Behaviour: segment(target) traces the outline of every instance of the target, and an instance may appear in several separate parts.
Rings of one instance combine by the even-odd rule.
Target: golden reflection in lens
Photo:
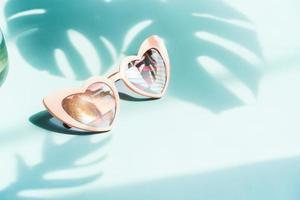
[[[73,119],[86,125],[94,127],[101,128],[109,127],[112,123],[114,119],[116,110],[116,101],[115,97],[111,88],[104,83],[99,82],[93,84],[88,87],[85,93],[75,94],[69,96],[64,99],[62,103],[63,108]]]

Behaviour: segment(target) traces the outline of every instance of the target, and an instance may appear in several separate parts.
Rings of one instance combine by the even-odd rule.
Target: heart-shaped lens
[[[140,60],[135,60],[129,63],[125,71],[125,75],[128,80],[136,87],[145,92],[152,94],[161,94],[166,86],[167,78],[166,65],[161,55],[157,49],[152,48],[145,53]]]
[[[62,102],[62,106],[65,111],[74,119],[79,122],[92,127],[101,128],[105,128],[109,127],[112,123],[115,117],[116,111],[116,99],[114,94],[111,88],[106,84],[101,82],[97,82],[89,86],[84,93],[76,94],[71,95],[65,98]]]

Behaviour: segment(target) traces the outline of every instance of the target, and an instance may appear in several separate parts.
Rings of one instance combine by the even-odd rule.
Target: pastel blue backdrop
[[[0,25],[6,40],[9,59],[9,70],[6,76],[1,76],[0,99],[1,122],[0,127],[0,157],[1,161],[0,180],[0,199],[10,200],[19,199],[90,199],[205,199],[210,200],[253,199],[299,199],[300,174],[299,161],[300,149],[299,104],[300,70],[299,66],[300,30],[296,25],[299,20],[299,2],[292,0],[283,1],[201,0],[182,1],[178,0],[32,0],[5,0],[0,2]],[[125,55],[135,54],[142,41],[153,33],[163,37],[169,51],[172,69],[170,88],[166,96],[159,100],[148,101],[125,94],[121,95],[121,109],[112,131],[107,133],[92,135],[66,129],[47,112],[42,104],[42,98],[50,92],[62,88],[80,86],[84,80],[93,75],[107,75]]]

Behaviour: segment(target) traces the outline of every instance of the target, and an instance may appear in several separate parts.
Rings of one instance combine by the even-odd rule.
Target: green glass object
[[[4,81],[5,80],[8,69],[8,57],[7,50],[4,38],[2,33],[0,29],[0,87]]]

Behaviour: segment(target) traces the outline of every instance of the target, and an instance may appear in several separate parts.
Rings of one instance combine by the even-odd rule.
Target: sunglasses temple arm
[[[119,71],[115,71],[117,72],[114,72],[108,76],[108,80],[109,79],[114,82],[115,82],[121,79],[121,75]]]

